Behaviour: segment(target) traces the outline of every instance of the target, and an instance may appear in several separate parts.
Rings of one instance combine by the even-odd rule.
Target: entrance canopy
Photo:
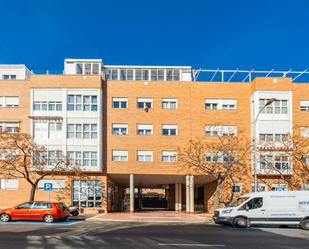
[[[134,174],[134,187],[153,188],[163,186],[165,185],[178,183],[185,184],[186,182],[186,175],[158,175]],[[128,174],[111,174],[110,173],[109,178],[125,188],[131,187],[130,186],[130,175]],[[200,175],[196,175],[194,176],[195,180],[195,184],[200,185],[206,184],[210,182],[215,180],[215,178],[211,176]]]

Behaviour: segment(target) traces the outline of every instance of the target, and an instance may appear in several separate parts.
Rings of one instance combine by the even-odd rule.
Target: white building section
[[[64,64],[64,74],[101,74],[102,72],[102,59],[65,59]]]
[[[7,65],[3,64],[1,65],[0,66],[0,80],[29,80],[31,75],[31,72],[25,65],[21,64]]]
[[[71,159],[70,162],[86,171],[102,171],[102,93],[101,89],[46,89],[31,89],[31,134],[38,144],[46,146],[48,151],[55,151],[60,150]]]

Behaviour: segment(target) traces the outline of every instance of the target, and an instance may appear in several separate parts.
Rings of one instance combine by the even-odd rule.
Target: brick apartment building
[[[209,200],[213,195],[216,183],[213,178],[185,170],[179,167],[177,160],[177,151],[179,147],[185,147],[190,139],[212,136],[214,132],[218,133],[243,131],[250,140],[254,135],[258,141],[267,137],[279,142],[285,134],[293,132],[293,127],[302,127],[302,137],[309,137],[309,85],[305,83],[294,83],[289,77],[257,77],[251,80],[251,74],[247,82],[213,81],[195,81],[196,76],[191,67],[135,66],[116,66],[103,65],[102,60],[65,59],[63,74],[37,74],[28,70],[25,65],[0,65],[0,131],[30,133],[37,143],[46,146],[48,156],[60,150],[85,171],[88,178],[82,178],[63,175],[42,180],[39,184],[36,199],[45,200],[48,194],[42,189],[45,182],[53,183],[52,199],[65,201],[68,205],[78,205],[88,211],[122,211],[128,199],[127,210],[134,211],[134,197],[139,189],[162,189],[167,196],[170,210],[193,212],[197,210],[211,210]],[[2,176],[0,171],[0,208],[8,207],[28,200],[30,185],[23,179],[13,179]],[[289,185],[281,181],[278,173],[266,174],[259,163],[257,167],[258,180],[269,179],[270,185],[259,183],[259,190],[287,190]],[[252,190],[253,176],[234,184],[233,192],[247,192]],[[275,163],[280,166],[283,174],[291,174],[292,161],[274,156]],[[253,121],[266,101],[273,98],[277,99],[256,120],[255,129],[251,129]]]

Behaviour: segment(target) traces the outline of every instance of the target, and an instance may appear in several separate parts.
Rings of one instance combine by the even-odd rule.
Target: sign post
[[[50,194],[53,188],[53,187],[52,183],[44,183],[44,190],[47,191],[48,191],[48,201],[50,201]]]

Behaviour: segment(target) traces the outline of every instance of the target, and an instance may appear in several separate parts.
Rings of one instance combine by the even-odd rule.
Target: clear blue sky
[[[26,1],[18,0],[0,0],[0,63],[25,63],[30,69],[63,69],[63,58],[102,58],[106,64],[171,65],[191,65],[195,68],[214,68],[271,69],[293,69],[303,70],[309,67],[309,1],[303,0],[199,0],[137,0],[94,0],[30,0]]]

